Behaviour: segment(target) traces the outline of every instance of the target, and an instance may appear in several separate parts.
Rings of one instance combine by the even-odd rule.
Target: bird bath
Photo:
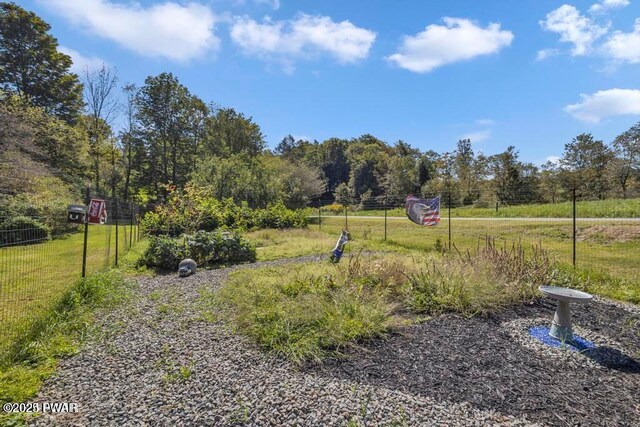
[[[540,286],[539,290],[546,296],[557,301],[557,307],[549,334],[556,339],[563,341],[573,341],[573,335],[570,304],[571,302],[580,303],[584,303],[594,298],[588,293],[572,289],[553,286]]]

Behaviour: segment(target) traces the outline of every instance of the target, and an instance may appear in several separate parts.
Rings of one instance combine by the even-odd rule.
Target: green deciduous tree
[[[207,118],[206,125],[207,134],[205,145],[205,151],[209,154],[226,156],[236,154],[245,154],[254,156],[262,152],[265,146],[264,137],[258,125],[254,123],[251,117],[247,118],[241,113],[237,112],[232,108],[220,108],[215,111],[213,115]]]
[[[579,190],[581,197],[586,198],[591,198],[604,199],[609,188],[609,184],[606,172],[609,163],[613,158],[613,152],[601,141],[595,140],[591,134],[581,134],[574,138],[571,143],[566,144],[561,163],[564,176],[564,185],[568,192],[575,188]]]
[[[521,165],[518,159],[519,154],[515,147],[511,146],[504,152],[489,157],[489,167],[493,177],[493,182],[497,198],[500,203],[509,204],[521,203],[524,198],[522,192],[522,186]]]
[[[623,198],[627,198],[627,190],[630,178],[640,173],[640,121],[627,131],[617,136],[613,142],[613,149],[615,150],[616,158],[612,163],[611,167],[614,180],[620,187]]]

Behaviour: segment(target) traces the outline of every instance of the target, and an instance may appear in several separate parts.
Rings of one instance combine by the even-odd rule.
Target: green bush
[[[161,270],[176,270],[180,261],[186,257],[187,252],[183,239],[175,238],[168,236],[162,235],[160,236],[151,236],[148,247],[140,259],[140,264]]]
[[[153,268],[170,271],[176,270],[180,261],[185,258],[193,258],[198,265],[208,265],[256,261],[256,249],[246,240],[234,233],[222,231],[209,232],[201,230],[191,235],[176,238],[168,236],[151,236],[149,245],[140,260],[140,264]]]
[[[221,201],[214,198],[205,190],[187,186],[183,192],[173,190],[170,194],[166,203],[158,207],[152,212],[147,213],[141,223],[142,231],[147,234],[153,236],[165,235],[177,237],[183,234],[192,234],[200,230],[211,231],[222,229],[249,230],[265,228],[301,228],[306,227],[308,223],[307,216],[303,210],[295,211],[287,208],[282,204],[271,205],[264,209],[253,209],[243,202],[239,206],[231,199],[226,199]]]
[[[6,221],[0,225],[0,245],[11,245],[20,244],[22,245],[38,243],[48,239],[51,231],[49,227],[35,219],[24,216],[17,216]]]
[[[256,224],[253,228],[271,228],[275,229],[296,228],[305,228],[308,224],[308,218],[304,211],[300,210],[295,211],[287,208],[282,204],[276,204],[261,210],[255,210],[256,218]]]
[[[255,250],[249,242],[241,238],[238,234],[227,232],[213,232],[199,231],[191,236],[187,236],[187,250],[188,256],[196,261],[199,265],[227,263],[235,263],[248,261],[252,262],[256,260],[256,254]]]

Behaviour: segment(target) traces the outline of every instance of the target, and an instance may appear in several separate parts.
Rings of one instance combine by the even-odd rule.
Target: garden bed
[[[413,395],[429,397],[439,401],[467,402],[478,408],[524,417],[529,420],[552,425],[633,425],[640,416],[640,311],[601,301],[589,303],[577,310],[574,319],[579,328],[607,341],[597,352],[577,354],[567,349],[556,349],[542,345],[526,333],[528,324],[548,324],[553,317],[555,305],[542,300],[531,305],[518,306],[487,317],[468,318],[452,314],[439,316],[390,336],[384,340],[376,340],[348,353],[346,359],[331,361],[322,365],[309,365],[306,369],[313,372],[322,372],[323,376],[397,390]]]

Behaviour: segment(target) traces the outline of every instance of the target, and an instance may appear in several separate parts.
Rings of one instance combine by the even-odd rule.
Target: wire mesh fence
[[[67,205],[31,204],[24,200],[16,199],[15,194],[0,194],[0,293],[0,355],[4,352],[20,333],[28,329],[29,325],[55,306],[70,288],[82,277],[118,264],[122,258],[139,240],[139,210],[133,203],[105,197],[106,217],[103,224],[77,224],[68,222]]]
[[[544,249],[560,262],[578,267],[608,272],[621,278],[635,279],[640,267],[640,200],[606,200],[602,201],[580,200],[579,195],[570,195],[569,200],[556,203],[521,204],[516,196],[510,204],[503,203],[496,197],[477,200],[472,204],[464,205],[457,200],[453,202],[447,195],[429,194],[425,198],[440,197],[440,222],[436,227],[420,226],[408,220],[404,206],[404,197],[392,196],[354,200],[341,204],[326,200],[314,200],[311,204],[313,223],[321,230],[337,234],[342,229],[347,229],[353,238],[385,241],[398,247],[415,250],[472,251],[489,243],[508,249],[520,245],[532,253],[535,247]]]

